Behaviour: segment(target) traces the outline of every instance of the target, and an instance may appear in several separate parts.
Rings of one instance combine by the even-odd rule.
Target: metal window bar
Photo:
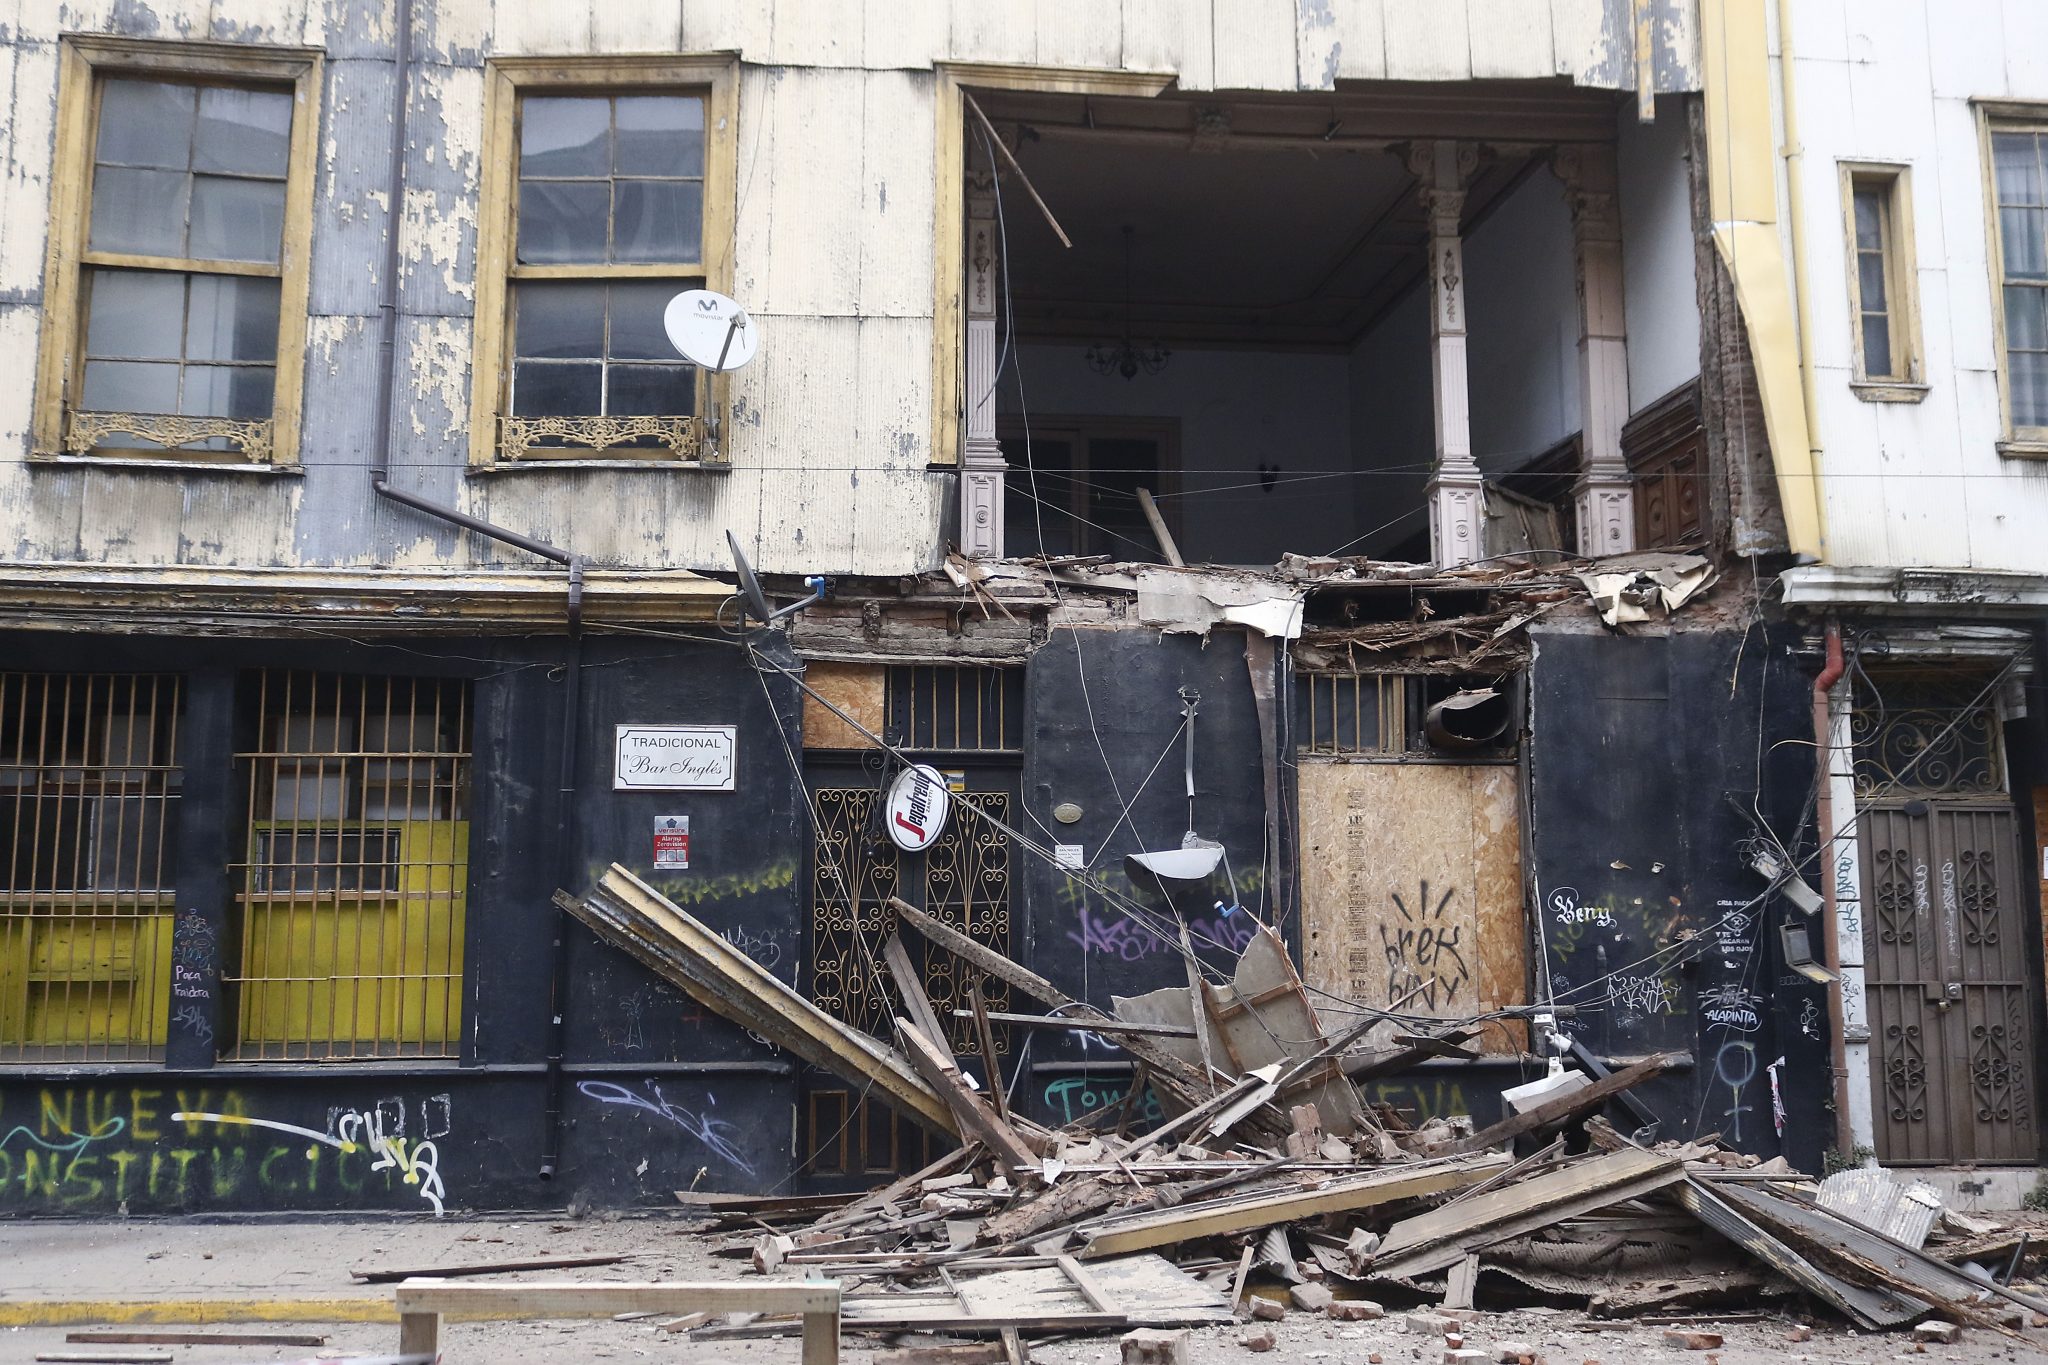
[[[1023,674],[1021,669],[990,666],[893,666],[888,672],[885,690],[892,742],[916,750],[1019,753],[1023,746]]]
[[[459,680],[361,676],[269,670],[251,679],[256,748],[237,755],[246,782],[248,819],[245,860],[235,868],[239,970],[226,976],[238,1004],[234,1061],[456,1056],[460,1041],[468,838],[469,688]]]
[[[177,748],[182,689],[175,675],[0,673],[0,845],[6,852],[0,877],[0,1061],[120,1061],[161,1059],[166,1032],[174,912],[173,853],[182,780]]]
[[[1851,715],[1854,785],[1860,799],[1879,802],[1905,800],[1923,796],[2003,797],[2008,788],[1998,697],[1982,695],[1991,675],[1979,669],[1873,665],[1859,671]]]
[[[1299,681],[1302,724],[1298,744],[1303,753],[1331,755],[1396,755],[1411,749],[1407,677],[1399,674],[1349,673],[1303,673]]]

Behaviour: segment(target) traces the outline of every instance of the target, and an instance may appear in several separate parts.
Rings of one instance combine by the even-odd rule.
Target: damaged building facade
[[[1434,1055],[1361,1083],[1388,1122],[1488,1121],[1560,1051],[1594,1073],[1676,1055],[1624,1101],[1631,1128],[1822,1166],[1867,1058],[1824,965],[1847,899],[1802,909],[1831,807],[1816,803],[1816,674],[1836,688],[1822,721],[1845,754],[1872,649],[1837,669],[1818,589],[1837,563],[1820,537],[1790,283],[1773,188],[1781,145],[1751,105],[1776,72],[1775,21],[1756,0],[1039,5],[549,4],[539,0],[83,0],[9,28],[0,347],[24,377],[0,403],[6,669],[1,674],[0,1209],[10,1213],[669,1204],[678,1190],[830,1189],[924,1166],[947,1139],[860,1086],[734,1024],[557,908],[621,866],[834,1018],[888,1042],[898,1003],[884,955],[903,901],[1093,1004],[1225,977],[1264,923],[1280,931],[1330,1034],[1377,1020],[1361,1047],[1428,1032]],[[1160,1104],[1128,1053],[1100,1033],[977,1021],[1039,1006],[907,937],[914,969],[967,1069],[1042,1123]],[[729,372],[686,363],[663,332],[670,299],[699,288],[739,300],[759,350]],[[908,763],[940,775],[951,817],[905,844],[889,837],[891,788]],[[823,595],[765,629],[735,596],[729,535],[781,606]],[[1840,755],[1831,818],[1865,817]],[[2011,1150],[1880,1156],[2034,1163]]]

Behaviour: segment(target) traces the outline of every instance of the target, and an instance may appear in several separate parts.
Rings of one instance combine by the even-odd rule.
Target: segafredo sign
[[[890,788],[885,813],[890,837],[902,850],[913,852],[922,851],[936,841],[943,829],[949,812],[950,797],[944,777],[930,766],[916,766],[904,769]]]

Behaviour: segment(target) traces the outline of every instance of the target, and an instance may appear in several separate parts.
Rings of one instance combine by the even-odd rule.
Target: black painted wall
[[[1820,989],[1782,966],[1777,927],[1793,910],[1747,863],[1744,850],[1762,823],[1815,875],[1808,799],[1814,784],[1809,675],[1790,654],[1797,633],[1759,625],[1749,631],[1705,631],[1628,637],[1540,630],[1532,673],[1531,805],[1536,899],[1555,996],[1581,1010],[1566,1028],[1599,1055],[1633,1057],[1664,1050],[1689,1053],[1694,1065],[1637,1091],[1658,1112],[1661,1139],[1719,1132],[1731,1144],[1815,1170],[1832,1138],[1825,999]],[[1773,1063],[1784,1127],[1773,1118]]]
[[[800,928],[795,871],[802,852],[794,683],[756,670],[731,642],[588,639],[584,646],[573,791],[563,792],[560,766],[571,648],[563,638],[350,642],[0,636],[0,648],[33,670],[182,672],[196,704],[209,687],[233,690],[243,670],[265,667],[469,677],[474,687],[466,960],[469,1004],[460,1059],[321,1066],[214,1062],[214,1047],[189,1030],[172,1035],[169,1063],[14,1067],[0,1082],[0,1214],[303,1208],[469,1209],[672,1202],[676,1188],[759,1189],[786,1180],[791,1164],[791,1070],[787,1062],[569,922],[558,1176],[539,1179],[549,1101],[555,886],[581,890],[615,860],[627,865],[788,979],[794,979]],[[189,807],[179,831],[193,846],[180,860],[180,913],[226,924],[228,879],[208,873],[241,838],[232,796],[233,725],[197,723],[180,736]],[[736,724],[738,775],[734,793],[613,792],[614,726],[661,722]],[[668,813],[691,816],[691,868],[655,877],[651,869],[653,819]],[[220,991],[218,950],[196,982]],[[219,1009],[216,1032],[228,1038],[233,1013]]]
[[[1210,884],[1176,893],[1171,909],[1154,886],[1133,887],[1123,865],[1127,853],[1178,848],[1188,825],[1179,688],[1201,693],[1195,728],[1197,834],[1223,842],[1243,906],[1272,918],[1287,881],[1272,865],[1262,865],[1264,788],[1258,724],[1242,632],[1218,629],[1208,639],[1136,629],[1057,629],[1029,661],[1026,684],[1029,723],[1024,774],[1025,826],[1039,838],[1082,846],[1093,878],[1171,918],[1175,909],[1187,916],[1199,955],[1226,966],[1252,932],[1249,914],[1221,915],[1214,903],[1230,903],[1229,882],[1220,870]],[[1029,966],[1073,995],[1107,1009],[1111,994],[1129,995],[1188,982],[1178,947],[1124,916],[1108,899],[1039,858],[1019,858]],[[1124,1055],[1082,1035],[1035,1029],[1019,1098],[1033,1118],[1062,1122],[1123,1093],[1129,1074]],[[1084,816],[1072,826],[1055,823],[1051,809],[1066,801],[1080,806]]]

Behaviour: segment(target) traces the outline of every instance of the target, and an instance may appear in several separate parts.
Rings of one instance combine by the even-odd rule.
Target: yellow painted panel
[[[459,1037],[466,901],[468,822],[418,821],[402,824],[398,893],[387,898],[335,894],[324,900],[251,901],[243,915],[240,1039],[244,1043],[320,1043],[451,1044]]]
[[[11,918],[0,924],[0,1044],[36,1046],[91,1045],[95,1046],[160,1045],[165,1041],[167,986],[173,929],[171,914],[110,915],[107,911],[73,916],[60,911]]]

